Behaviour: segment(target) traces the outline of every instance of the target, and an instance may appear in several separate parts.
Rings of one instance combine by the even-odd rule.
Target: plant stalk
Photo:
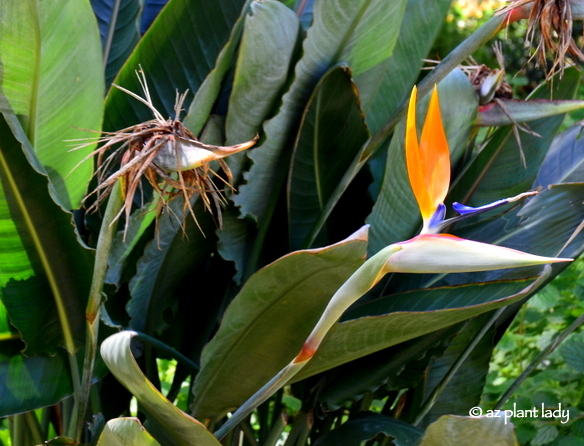
[[[93,371],[97,349],[100,310],[103,300],[102,295],[111,247],[117,225],[115,219],[123,205],[123,201],[119,180],[113,187],[106,208],[100,231],[96,249],[94,269],[88,302],[86,308],[86,340],[81,387],[75,396],[75,401],[68,431],[70,436],[81,442],[86,411],[88,403],[92,381]]]

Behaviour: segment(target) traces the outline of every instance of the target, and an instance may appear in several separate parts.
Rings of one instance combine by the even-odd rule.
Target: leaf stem
[[[104,215],[96,248],[94,269],[88,302],[86,308],[86,340],[81,387],[75,395],[75,401],[69,431],[69,436],[81,441],[86,411],[91,388],[93,371],[97,349],[97,343],[99,324],[99,315],[102,303],[102,295],[111,247],[117,225],[115,219],[124,202],[118,180],[113,187]]]
[[[190,359],[171,347],[159,340],[144,333],[140,332],[136,332],[137,336],[136,337],[158,349],[159,349],[173,357],[178,361],[182,362],[189,370],[191,374],[196,375],[199,371],[199,366],[192,361]]]

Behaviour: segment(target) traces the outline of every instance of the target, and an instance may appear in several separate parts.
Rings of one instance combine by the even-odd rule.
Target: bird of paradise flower
[[[319,320],[294,359],[241,406],[214,435],[220,439],[254,409],[282,387],[312,359],[329,330],[350,306],[380,281],[389,272],[422,273],[440,273],[471,272],[510,268],[568,261],[573,259],[542,257],[503,247],[464,239],[448,234],[440,233],[442,229],[454,222],[534,194],[529,192],[476,208],[454,203],[453,208],[460,216],[445,220],[446,207],[443,203],[448,191],[450,179],[450,154],[440,112],[437,87],[432,93],[424,126],[419,141],[416,126],[416,102],[417,90],[414,86],[410,99],[406,124],[405,148],[408,177],[421,214],[423,223],[421,233],[411,239],[388,246],[367,260],[334,294]]]

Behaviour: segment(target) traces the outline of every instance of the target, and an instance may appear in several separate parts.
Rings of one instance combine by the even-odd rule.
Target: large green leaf
[[[161,446],[146,430],[137,418],[117,418],[108,421],[97,442],[97,446]]]
[[[349,311],[338,324],[332,327],[313,359],[292,380],[297,381],[363,356],[465,320],[524,298],[534,292],[548,275],[543,275],[539,280],[527,286],[524,281],[493,283],[419,290],[407,294],[400,299],[394,295],[368,303]]]
[[[363,262],[366,248],[364,231],[360,230],[349,239],[324,248],[294,252],[261,269],[248,280],[241,291],[228,308],[218,332],[204,350],[201,360],[201,370],[196,379],[194,388],[195,400],[192,411],[198,416],[210,417],[220,415],[242,403],[298,353],[306,337],[322,313],[330,298],[338,288]]]
[[[0,294],[8,312],[12,324],[17,327],[27,345],[27,354],[46,352],[54,353],[57,347],[64,344],[72,354],[82,342],[85,331],[85,321],[84,310],[90,284],[93,260],[90,252],[84,248],[76,236],[72,226],[71,215],[62,211],[49,196],[47,175],[32,149],[15,115],[7,113],[0,118],[0,214],[2,229],[0,241],[2,260],[0,264]]]
[[[345,66],[334,68],[325,75],[315,89],[304,114],[298,138],[295,145],[288,184],[288,205],[290,244],[293,250],[301,248],[315,220],[319,215],[328,199],[362,145],[369,136],[359,104],[356,85],[352,82],[350,70]]]
[[[230,42],[232,28],[241,14],[247,0],[219,0],[215,1],[195,0],[173,0],[163,10],[141,40],[115,79],[115,83],[141,95],[142,93],[135,71],[142,67],[149,85],[153,103],[163,116],[174,116],[174,107],[176,91],[183,92],[189,88],[190,93],[185,103],[188,106],[208,75],[212,72],[219,56],[226,45],[230,45],[229,50],[224,55],[218,74],[224,74],[225,64],[229,64],[229,60],[234,42]],[[151,111],[145,106],[116,88],[112,88],[107,96],[104,126],[107,130],[117,130],[152,119]],[[208,107],[205,118],[210,110],[210,106],[205,98],[204,104]],[[203,127],[198,120],[196,132]]]
[[[99,130],[102,112],[104,86],[98,29],[88,0],[48,0],[40,2],[28,0],[15,2],[0,2],[0,50],[2,70],[0,77],[1,90],[0,111],[11,111],[17,115],[36,154],[49,176],[55,191],[53,198],[62,207],[67,210],[78,207],[85,193],[92,170],[91,162],[74,167],[92,150],[91,146],[72,152],[68,152],[72,145],[65,140],[92,137],[83,128]]]
[[[398,38],[394,49],[390,57],[384,63],[378,65],[367,73],[368,80],[364,77],[362,82],[369,84],[365,89],[360,88],[361,105],[366,115],[366,121],[372,134],[376,133],[386,122],[395,111],[408,97],[412,87],[418,77],[424,59],[429,53],[435,38],[444,22],[451,0],[408,0]]]
[[[380,192],[372,212],[367,221],[371,226],[370,252],[374,253],[390,244],[408,239],[413,236],[421,223],[421,218],[417,204],[410,186],[406,168],[404,138],[405,119],[401,120],[395,131],[388,150],[384,177]],[[477,97],[467,77],[460,71],[456,69],[439,84],[440,106],[451,155],[453,166],[459,160],[466,146],[478,107]],[[417,108],[417,122],[421,130],[423,123],[429,97],[427,95]]]
[[[136,398],[139,402],[157,422],[165,428],[165,435],[172,439],[175,446],[219,446],[220,444],[214,436],[202,424],[179,409],[162,395],[143,374],[133,356],[131,346],[131,342],[136,333],[131,331],[124,331],[108,337],[101,345],[101,354],[104,361],[114,375]]]
[[[273,109],[290,71],[290,64],[298,36],[300,27],[297,16],[280,2],[273,0],[252,2],[245,24],[237,61],[226,121],[226,144],[231,145],[252,139],[259,131],[263,122]]]
[[[352,69],[356,84],[363,95],[371,88],[377,89],[377,84],[371,83],[367,74],[381,64],[385,65],[392,54],[399,32],[407,1],[401,0],[390,2],[379,0],[324,0],[315,4],[314,13],[314,21],[307,34],[303,47],[303,56],[296,66],[294,81],[284,96],[278,114],[264,125],[266,139],[261,145],[249,154],[254,164],[246,176],[247,183],[240,188],[240,193],[233,198],[244,214],[260,220],[265,211],[266,201],[265,192],[274,190],[278,169],[287,158],[283,150],[288,147],[295,135],[300,117],[305,105],[318,81],[330,67],[345,61]]]

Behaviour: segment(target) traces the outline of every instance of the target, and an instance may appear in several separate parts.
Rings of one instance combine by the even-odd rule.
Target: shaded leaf
[[[421,422],[419,427],[426,427],[443,415],[467,415],[470,408],[479,405],[485,383],[494,346],[494,329],[484,335],[446,386]],[[488,320],[491,315],[487,313],[470,321],[454,339],[443,355],[432,361],[425,377],[426,399],[440,382],[474,337]]]
[[[205,212],[202,200],[197,200],[192,206],[200,226],[200,229],[184,205],[184,199],[181,195],[169,204],[169,212],[165,213],[159,218],[156,236],[146,246],[143,256],[136,265],[137,270],[129,285],[131,298],[127,306],[128,313],[131,318],[131,327],[136,330],[149,333],[165,329],[167,323],[164,318],[164,313],[169,307],[176,311],[177,296],[176,291],[179,286],[198,265],[206,261],[215,240],[212,236],[214,227],[214,223],[209,213]]]
[[[192,411],[199,416],[209,417],[223,414],[228,410],[241,404],[258,388],[267,381],[299,352],[303,342],[336,290],[363,263],[365,252],[365,236],[362,229],[351,238],[325,248],[293,252],[256,272],[247,282],[228,308],[218,332],[205,348],[201,360],[201,370],[196,379],[194,389],[195,399]]]
[[[331,69],[320,81],[311,97],[304,114],[299,135],[294,150],[288,183],[288,207],[290,239],[290,245],[293,250],[304,247],[304,241],[323,207],[350,164],[369,135],[360,106],[356,86],[352,81],[350,71],[345,65]]]
[[[243,216],[248,215],[260,220],[264,213],[266,203],[265,192],[273,189],[276,181],[278,165],[287,160],[284,151],[296,134],[298,120],[312,91],[319,80],[330,67],[342,62],[347,63],[351,68],[357,85],[363,96],[370,87],[377,87],[366,79],[367,72],[386,62],[392,53],[398,36],[406,4],[406,0],[399,0],[389,3],[379,0],[325,0],[314,4],[314,20],[303,45],[303,56],[296,66],[294,80],[289,89],[283,97],[281,106],[277,115],[265,124],[266,141],[248,155],[254,163],[251,169],[245,176],[247,183],[240,188],[240,193],[234,197],[235,203],[241,207]]]
[[[131,339],[138,334],[131,331],[123,331],[107,338],[101,345],[101,355],[107,366],[114,375],[136,398],[157,421],[165,427],[166,433],[174,442],[178,446],[186,445],[201,446],[219,446],[220,444],[217,440],[202,424],[179,409],[162,395],[142,373],[133,356],[131,348]]]
[[[576,124],[555,137],[540,168],[536,179],[533,185],[533,189],[539,186],[547,187],[547,185],[568,182],[581,182],[584,177],[584,141],[582,138],[582,124]]]
[[[0,111],[16,113],[36,155],[48,174],[54,190],[52,197],[63,209],[68,210],[79,207],[92,171],[92,163],[85,163],[73,169],[92,149],[91,145],[73,152],[68,152],[73,145],[64,141],[79,138],[89,138],[93,136],[79,129],[86,128],[96,130],[100,128],[104,90],[99,37],[94,16],[88,1],[68,0],[48,0],[40,2],[1,2],[0,9],[2,36],[0,43],[0,53],[2,57],[1,90]]]
[[[3,340],[0,344],[0,401],[0,418],[56,404],[63,398],[71,394],[72,390],[69,363],[65,350],[59,350],[55,356],[37,356],[29,357],[19,354],[19,346],[13,347]]]
[[[363,442],[371,439],[380,433],[392,437],[393,445],[398,446],[403,446],[416,444],[422,436],[423,432],[415,427],[402,421],[391,418],[385,415],[367,412],[359,415],[343,424],[339,427],[322,436],[315,442],[315,446],[335,446],[339,445],[348,446],[360,446]]]
[[[105,72],[106,84],[109,86],[137,43],[140,37],[138,22],[140,18],[141,4],[139,0],[90,0],[93,9],[98,22],[104,55],[105,63]]]

